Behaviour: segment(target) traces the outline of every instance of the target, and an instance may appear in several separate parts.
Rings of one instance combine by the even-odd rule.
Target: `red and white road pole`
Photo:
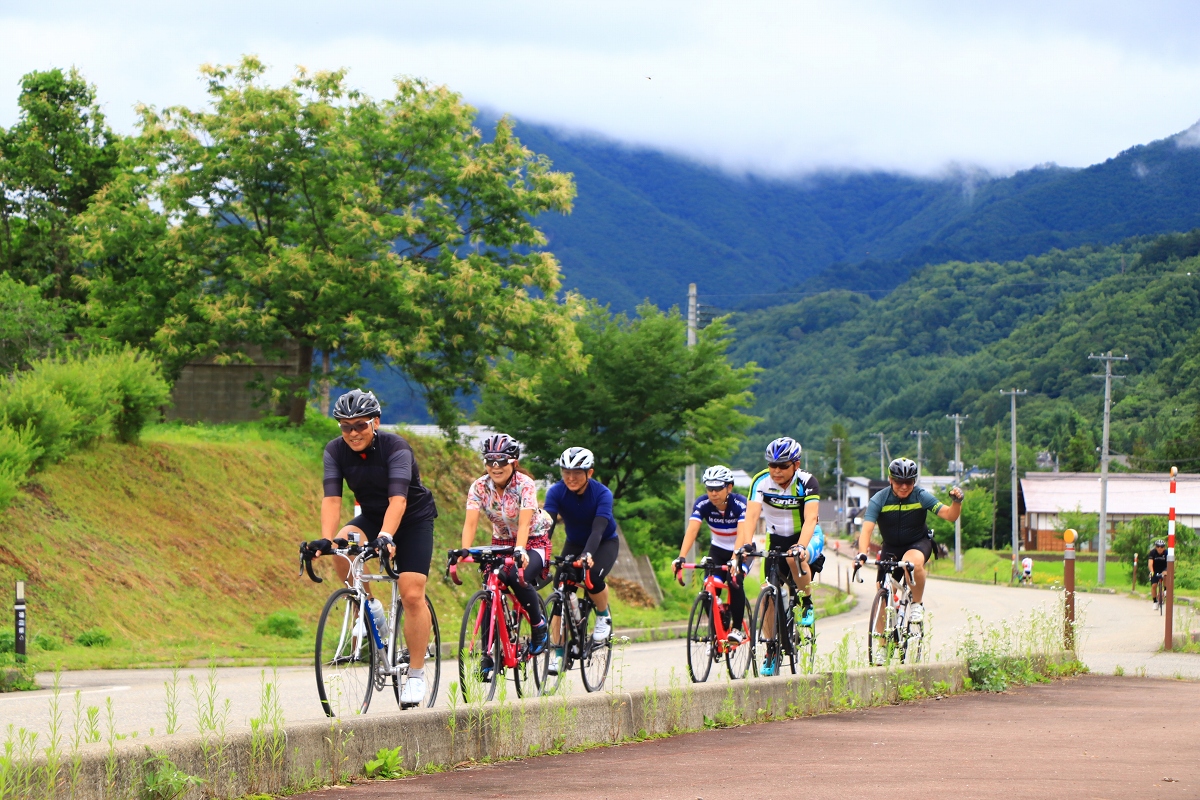
[[[1175,503],[1177,467],[1172,467],[1170,472],[1171,480],[1170,484],[1171,506],[1169,511],[1167,553],[1167,571],[1165,577],[1166,587],[1164,649],[1169,652],[1173,650],[1173,582],[1175,562]]]
[[[1074,652],[1075,644],[1075,545],[1077,533],[1074,529],[1067,529],[1064,534],[1064,649]]]

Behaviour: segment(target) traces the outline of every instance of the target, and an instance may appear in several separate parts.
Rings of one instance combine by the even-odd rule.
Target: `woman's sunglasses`
[[[343,434],[348,434],[352,432],[357,433],[362,433],[370,429],[371,426],[369,421],[367,422],[349,423],[343,422],[339,424],[340,429]]]
[[[510,463],[510,459],[507,455],[501,454],[485,454],[483,461],[487,467],[495,468],[505,466]]]

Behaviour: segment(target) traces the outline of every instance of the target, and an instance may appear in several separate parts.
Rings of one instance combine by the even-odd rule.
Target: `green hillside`
[[[992,470],[998,457],[1007,473],[1007,401],[998,390],[1013,387],[1030,391],[1020,402],[1019,418],[1022,468],[1033,468],[1033,454],[1041,449],[1083,461],[1070,467],[1092,469],[1100,433],[1103,383],[1091,376],[1100,368],[1087,355],[1111,350],[1131,358],[1115,372],[1129,376],[1114,385],[1112,451],[1133,456],[1133,467],[1156,470],[1176,462],[1183,470],[1200,471],[1200,395],[1194,366],[1200,356],[1200,263],[1192,247],[1195,235],[1131,241],[1104,249],[1080,248],[1012,262],[953,262],[924,268],[879,301],[846,292],[832,292],[737,316],[737,360],[755,360],[766,369],[756,390],[759,435],[744,445],[740,461],[748,467],[757,463],[761,439],[783,432],[794,434],[812,450],[823,451],[833,423],[846,425],[859,464],[877,464],[878,432],[886,433],[892,455],[915,455],[914,428],[931,431],[925,450],[928,470],[942,473],[953,454],[953,429],[945,414],[967,413],[965,460]],[[1007,523],[1007,495],[1001,497],[1002,530]],[[992,451],[998,432],[1005,440],[999,455]]]

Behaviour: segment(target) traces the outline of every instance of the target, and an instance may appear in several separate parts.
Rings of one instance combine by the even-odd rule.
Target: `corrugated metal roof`
[[[1141,515],[1165,515],[1173,504],[1179,514],[1200,514],[1200,475],[1179,475],[1177,482],[1177,490],[1173,501],[1170,492],[1170,476],[1165,473],[1110,473],[1108,481],[1108,512],[1112,514]],[[1080,510],[1087,513],[1098,513],[1100,502],[1100,478],[1098,473],[1028,473],[1020,482],[1026,512],[1052,514],[1062,511]]]

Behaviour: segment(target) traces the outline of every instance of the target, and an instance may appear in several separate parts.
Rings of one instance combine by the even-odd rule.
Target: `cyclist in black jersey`
[[[432,494],[421,482],[419,467],[409,443],[396,434],[380,431],[380,405],[372,393],[356,389],[338,398],[332,415],[338,420],[343,435],[329,442],[324,451],[324,496],[321,515],[322,538],[308,545],[315,558],[329,549],[329,544],[334,537],[353,538],[350,534],[360,534],[369,543],[377,541],[387,547],[398,575],[398,587],[403,607],[404,634],[410,650],[410,672],[400,700],[401,704],[419,703],[425,694],[424,661],[431,625],[425,601],[425,589],[432,556],[434,524],[438,512]],[[343,480],[361,507],[361,513],[340,527]],[[344,582],[350,569],[345,558],[335,558],[334,567]],[[382,615],[382,606],[372,598],[372,614]]]
[[[1157,603],[1160,595],[1164,590],[1163,580],[1167,567],[1167,553],[1165,540],[1157,539],[1148,553],[1145,560],[1150,575],[1151,595],[1151,603]]]

